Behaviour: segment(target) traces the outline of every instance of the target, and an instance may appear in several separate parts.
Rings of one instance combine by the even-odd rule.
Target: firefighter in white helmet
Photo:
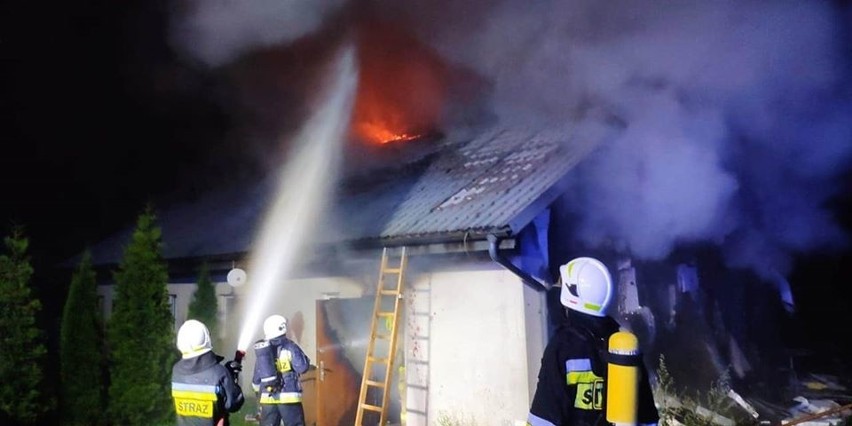
[[[299,377],[310,368],[310,360],[296,343],[286,337],[287,329],[287,319],[280,315],[271,315],[263,323],[264,339],[254,345],[256,360],[252,383],[254,390],[260,393],[259,401],[261,410],[260,426],[279,426],[283,420],[283,426],[304,426],[305,422],[302,404],[302,390]]]
[[[601,425],[607,424],[605,416],[604,395],[607,365],[607,347],[609,337],[620,329],[618,323],[606,314],[614,298],[614,284],[608,269],[601,261],[589,257],[578,257],[559,267],[560,299],[568,319],[557,328],[546,347],[542,359],[537,386],[528,417],[528,424],[532,426]],[[639,399],[639,420],[641,424],[657,424],[658,416],[653,400],[647,374],[641,380]]]
[[[239,362],[231,361],[224,366],[220,363],[223,358],[212,351],[212,344],[209,331],[204,324],[196,320],[189,319],[181,326],[177,335],[177,347],[183,357],[173,366],[172,377],[172,395],[174,400],[178,426],[227,426],[229,413],[238,411],[244,403],[243,393],[237,382],[237,375],[240,370]]]

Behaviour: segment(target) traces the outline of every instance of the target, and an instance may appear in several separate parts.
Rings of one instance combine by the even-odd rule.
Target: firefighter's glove
[[[226,362],[225,366],[231,374],[232,376],[236,378],[241,371],[242,370],[242,366],[240,362],[233,360]]]

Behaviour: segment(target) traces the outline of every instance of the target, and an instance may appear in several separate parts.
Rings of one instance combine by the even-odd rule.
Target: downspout
[[[489,254],[492,260],[505,268],[520,278],[524,284],[539,292],[544,292],[548,290],[548,287],[534,278],[530,275],[514,265],[505,257],[499,252],[499,246],[501,238],[493,234],[488,234],[487,239],[489,242]]]

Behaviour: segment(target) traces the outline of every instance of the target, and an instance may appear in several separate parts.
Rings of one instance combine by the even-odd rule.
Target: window
[[[102,317],[104,325],[105,326],[107,321],[113,313],[114,309],[114,300],[111,293],[103,294],[97,296],[97,306]]]
[[[106,328],[107,324],[107,320],[112,312],[106,310],[106,301],[104,295],[97,295],[97,299],[96,303],[98,311],[98,316],[99,314],[101,320],[100,323],[102,328]]]
[[[223,339],[227,337],[227,326],[230,316],[234,309],[235,299],[233,295],[228,294],[218,295],[218,316],[219,324],[225,324],[226,326],[218,327],[219,331],[219,337]]]
[[[176,319],[176,305],[177,295],[175,294],[169,294],[169,299],[168,301],[172,317]]]

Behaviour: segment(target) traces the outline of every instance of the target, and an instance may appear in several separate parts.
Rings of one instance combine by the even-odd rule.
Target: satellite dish
[[[235,287],[239,287],[246,283],[247,276],[245,271],[239,268],[233,268],[228,272],[227,277],[227,282],[230,286]]]

